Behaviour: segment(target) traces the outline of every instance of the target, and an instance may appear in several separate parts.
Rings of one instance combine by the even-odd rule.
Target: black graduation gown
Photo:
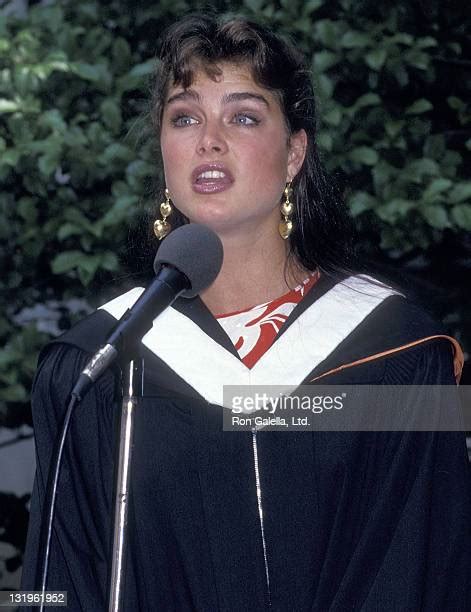
[[[463,433],[453,432],[258,432],[256,436],[264,531],[262,540],[254,467],[253,433],[221,431],[221,407],[212,405],[153,353],[143,347],[146,364],[145,397],[136,417],[125,606],[125,611],[231,612],[269,610],[280,612],[469,610],[470,530],[471,504],[469,470]],[[108,371],[77,408],[71,424],[61,474],[50,565],[48,589],[68,590],[69,610],[105,611],[112,505],[114,416],[120,403],[116,372]],[[37,450],[37,466],[22,586],[32,590],[36,565],[40,514],[52,444],[70,390],[91,353],[103,342],[115,321],[107,312],[98,311],[43,351],[33,390],[33,413]],[[386,298],[306,377],[307,381],[344,363],[442,332],[422,311],[399,295]],[[454,384],[450,343],[436,340],[330,375],[328,383]],[[217,322],[197,299],[177,302],[174,306],[234,356],[237,352]],[[329,279],[321,279],[291,314],[276,342],[298,318],[332,287]],[[192,354],[193,359],[205,367],[204,355]]]

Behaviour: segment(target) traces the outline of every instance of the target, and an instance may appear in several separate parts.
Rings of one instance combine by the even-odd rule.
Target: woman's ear
[[[292,134],[289,139],[289,146],[287,172],[287,182],[292,181],[301,168],[304,161],[307,149],[307,135],[304,129],[302,129]]]

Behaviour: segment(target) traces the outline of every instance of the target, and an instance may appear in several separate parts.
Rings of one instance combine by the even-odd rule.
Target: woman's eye
[[[255,117],[247,114],[241,113],[240,114],[236,114],[233,119],[233,122],[240,125],[256,125],[261,122]]]
[[[172,119],[172,124],[177,127],[184,127],[192,125],[198,123],[198,121],[193,117],[186,115],[180,115]]]

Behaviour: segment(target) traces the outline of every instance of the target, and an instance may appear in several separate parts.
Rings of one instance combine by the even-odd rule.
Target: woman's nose
[[[209,153],[213,153],[224,154],[227,150],[227,143],[223,131],[220,126],[206,124],[203,128],[200,139],[197,146],[198,150],[198,153],[202,154]]]

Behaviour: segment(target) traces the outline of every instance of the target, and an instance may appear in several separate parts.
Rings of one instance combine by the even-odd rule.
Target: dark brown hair
[[[313,270],[317,268],[327,273],[347,273],[352,267],[352,228],[346,209],[330,178],[326,174],[320,161],[316,145],[316,106],[312,82],[303,57],[297,49],[264,26],[241,18],[235,18],[225,21],[217,17],[193,15],[182,19],[168,29],[164,38],[152,92],[152,118],[156,131],[160,134],[161,118],[166,96],[170,85],[181,85],[184,89],[191,85],[195,71],[204,69],[212,79],[221,73],[221,62],[242,63],[250,68],[255,82],[269,90],[277,96],[284,114],[289,134],[305,129],[308,139],[308,148],[303,166],[293,181],[295,207],[293,232],[290,237],[291,254],[298,259],[305,268]],[[183,216],[177,212],[178,219],[174,226],[184,222]]]

